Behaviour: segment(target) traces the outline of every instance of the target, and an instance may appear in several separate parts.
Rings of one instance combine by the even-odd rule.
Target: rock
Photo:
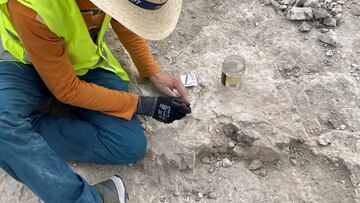
[[[329,29],[325,28],[321,28],[319,31],[322,33],[326,33],[329,32]]]
[[[313,12],[311,8],[304,8],[298,7],[294,7],[289,10],[287,15],[287,19],[294,21],[299,20],[312,20],[313,18]]]
[[[290,4],[290,0],[281,0],[281,2],[280,3],[284,5],[289,5]]]
[[[354,4],[351,9],[351,14],[355,16],[360,16],[360,5],[358,4]]]
[[[331,14],[335,16],[336,15],[343,12],[343,10],[342,5],[339,4],[337,5],[333,8],[332,7]]]
[[[286,5],[281,5],[280,4],[279,9],[283,11],[287,9],[289,7]]]
[[[338,47],[339,45],[339,41],[338,43],[337,37],[334,31],[332,30],[328,30],[330,31],[324,34],[322,34],[317,38],[321,41],[327,44],[331,45],[335,47]]]
[[[250,171],[254,171],[262,168],[263,167],[263,163],[259,160],[255,159],[257,160],[253,160],[250,164],[248,168]]]
[[[204,197],[202,193],[200,192],[199,192],[195,199],[195,201],[199,201]]]
[[[311,29],[312,28],[310,24],[306,22],[304,22],[300,25],[299,30],[301,32],[309,32]]]
[[[345,130],[346,129],[346,125],[343,124],[339,126],[340,131],[341,130]]]
[[[351,64],[351,67],[357,70],[360,68],[360,65],[356,64],[352,63],[354,64]]]
[[[217,169],[218,168],[222,166],[222,161],[216,161],[214,165]]]
[[[307,7],[318,8],[320,5],[319,0],[308,0],[304,3],[303,7]]]
[[[210,164],[210,158],[208,156],[204,156],[201,160],[201,162],[206,164]]]
[[[228,148],[234,148],[235,147],[235,143],[233,142],[229,142],[228,146],[230,147]]]
[[[206,196],[210,199],[214,199],[214,200],[218,199],[218,194],[215,192],[211,192]]]
[[[342,19],[343,15],[344,14],[341,13],[337,14],[334,18],[336,21],[338,26],[340,24]]]
[[[208,173],[212,174],[213,173],[215,169],[212,167],[208,170]]]
[[[337,22],[334,18],[330,17],[326,18],[325,18],[323,22],[324,24],[325,25],[331,27],[336,27],[337,23]]]
[[[160,202],[166,202],[166,197],[163,195],[161,195],[160,200]]]
[[[332,50],[330,50],[326,52],[325,55],[329,57],[335,56],[334,55],[334,54]]]
[[[222,161],[222,166],[225,168],[227,168],[233,165],[233,163],[230,159],[226,158],[225,157]]]
[[[319,140],[318,140],[320,145],[325,146],[329,145],[330,143],[331,145],[332,139],[331,141],[332,137],[332,135],[329,131],[329,133],[322,134],[319,138]]]
[[[313,16],[316,20],[323,19],[330,17],[332,16],[324,9],[322,8],[313,8],[312,10],[313,12]]]
[[[298,163],[296,159],[292,158],[289,159],[289,160],[293,165],[297,165]]]
[[[305,3],[307,0],[296,0],[296,4],[294,4],[298,7],[303,7]]]
[[[296,68],[296,61],[291,59],[286,63],[284,64],[283,69],[285,72],[290,72]]]

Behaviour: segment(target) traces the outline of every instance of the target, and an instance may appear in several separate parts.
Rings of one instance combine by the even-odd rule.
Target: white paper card
[[[183,83],[185,87],[190,87],[199,85],[198,84],[197,79],[195,74],[185,74],[187,75],[182,75],[181,77],[182,83]]]

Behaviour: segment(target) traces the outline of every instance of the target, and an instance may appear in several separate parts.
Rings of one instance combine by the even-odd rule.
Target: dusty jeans
[[[124,164],[134,162],[142,158],[145,152],[146,140],[138,120],[135,116],[130,121],[106,115],[99,112],[73,107],[69,108],[76,118],[63,117],[33,112],[43,101],[51,96],[46,87],[32,65],[28,65],[12,62],[0,62],[0,167],[17,180],[25,184],[44,201],[50,203],[99,202],[98,191],[83,179],[72,171],[64,160],[71,160],[85,162],[91,162],[103,164]],[[81,76],[80,79],[112,89],[127,91],[127,83],[118,78],[115,74],[101,69],[97,69],[88,72],[85,76]]]

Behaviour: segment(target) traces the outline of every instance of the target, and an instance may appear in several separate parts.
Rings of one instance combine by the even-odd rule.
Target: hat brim
[[[170,0],[158,10],[147,10],[139,7],[135,5],[128,0],[89,0],[92,2],[99,8],[116,20],[122,24],[127,28],[140,36],[146,39],[153,40],[159,40],[163,39],[172,33],[176,26],[181,12],[182,0]]]

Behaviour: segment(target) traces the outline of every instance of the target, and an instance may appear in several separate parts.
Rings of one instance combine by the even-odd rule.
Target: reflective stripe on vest
[[[67,51],[70,60],[77,75],[84,75],[90,70],[98,67],[106,69],[115,73],[121,78],[127,82],[129,79],[128,74],[124,71],[120,64],[105,44],[104,37],[106,30],[111,21],[111,17],[106,15],[95,44],[89,33],[88,28],[78,7],[75,0],[68,1],[64,0],[16,0],[20,3],[33,10],[38,14],[50,31],[64,39],[64,46]],[[15,59],[24,63],[28,62],[25,50],[19,38],[8,17],[7,4],[6,6],[7,0],[0,0],[0,9],[1,7],[0,19],[4,22],[0,27],[1,42],[2,42],[4,50],[11,54]],[[0,55],[1,59],[8,59],[7,58]]]
[[[10,53],[4,48],[2,43],[0,43],[0,60],[16,60],[12,54]]]
[[[7,11],[7,7],[6,4],[7,0],[0,0],[0,39],[1,43],[0,48],[0,61],[6,60],[15,61],[19,61],[25,63],[29,63],[30,61],[26,54],[21,42],[9,20],[9,15]]]

